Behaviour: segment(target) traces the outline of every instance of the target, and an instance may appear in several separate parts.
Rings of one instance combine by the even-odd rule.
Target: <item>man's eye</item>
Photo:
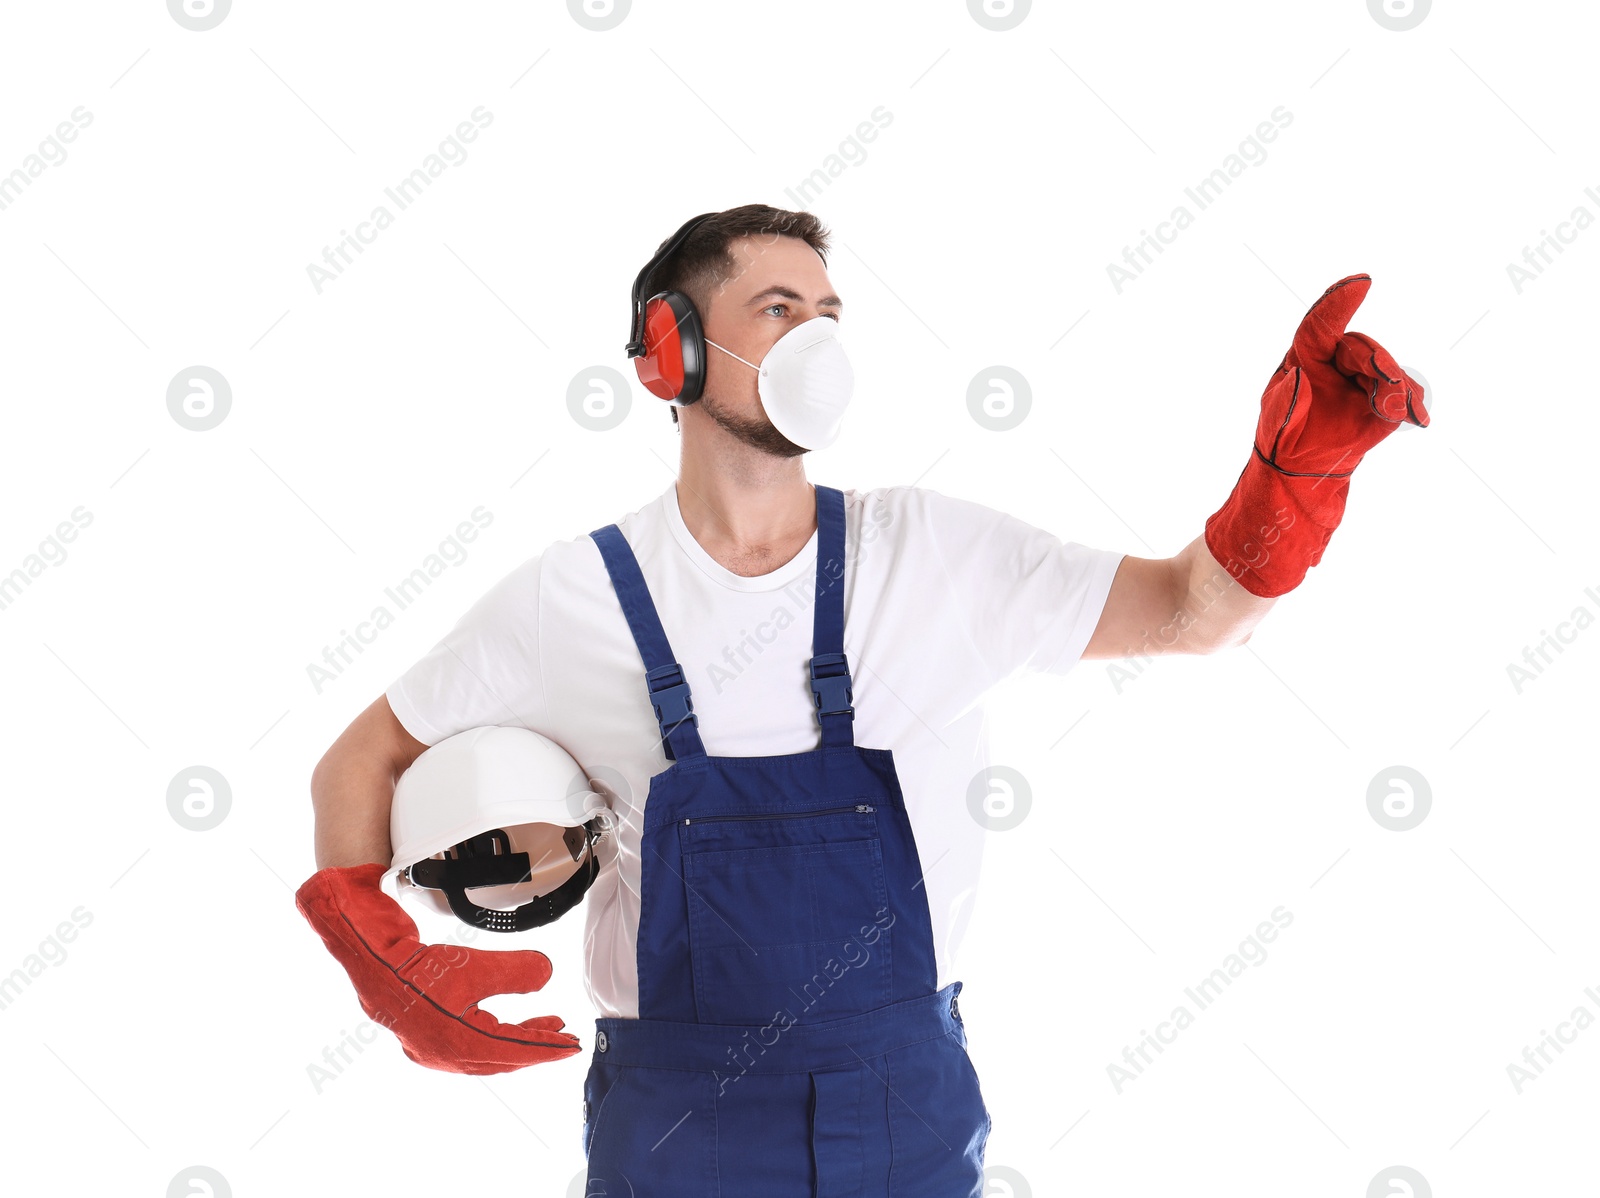
[[[762,310],[770,313],[775,311],[786,312],[788,305],[778,303],[766,307]],[[838,314],[833,312],[824,312],[818,314],[838,322],[840,318]]]

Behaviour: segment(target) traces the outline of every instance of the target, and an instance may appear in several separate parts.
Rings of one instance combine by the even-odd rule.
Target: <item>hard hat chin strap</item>
[[[588,849],[576,872],[555,889],[511,910],[482,907],[467,897],[469,888],[516,884],[532,880],[528,853],[510,853],[510,839],[502,828],[484,832],[453,847],[454,857],[444,859],[426,858],[413,863],[407,871],[411,883],[444,892],[452,912],[467,924],[494,932],[519,932],[553,922],[577,905],[598,876],[599,866],[592,847],[603,831],[601,820],[592,820],[579,830],[578,851]]]

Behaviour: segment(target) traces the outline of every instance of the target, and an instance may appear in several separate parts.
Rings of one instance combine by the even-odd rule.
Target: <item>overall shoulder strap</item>
[[[814,616],[813,653],[810,664],[811,688],[822,731],[822,746],[829,747],[853,745],[853,717],[851,676],[843,649],[845,572],[846,564],[846,517],[843,491],[818,484],[814,487],[817,505],[818,538]]]
[[[636,559],[620,529],[613,523],[590,534],[598,546],[646,669],[647,690],[661,731],[662,745],[669,760],[706,756],[698,731],[690,691],[680,664],[676,661]]]

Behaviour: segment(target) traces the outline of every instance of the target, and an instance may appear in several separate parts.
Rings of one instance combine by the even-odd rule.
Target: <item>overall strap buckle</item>
[[[853,714],[851,681],[846,654],[840,653],[815,654],[810,661],[811,688],[819,716],[834,714]]]
[[[692,709],[692,699],[680,664],[674,661],[647,671],[646,676],[655,713],[664,733],[669,733],[685,720],[697,727],[698,720]]]

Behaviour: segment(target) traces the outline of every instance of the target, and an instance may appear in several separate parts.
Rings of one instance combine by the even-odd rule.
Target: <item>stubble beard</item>
[[[708,394],[702,397],[701,406],[717,425],[739,441],[761,451],[780,458],[791,458],[807,452],[805,448],[793,442],[776,429],[764,412],[758,417],[743,417],[727,411],[716,398]]]

